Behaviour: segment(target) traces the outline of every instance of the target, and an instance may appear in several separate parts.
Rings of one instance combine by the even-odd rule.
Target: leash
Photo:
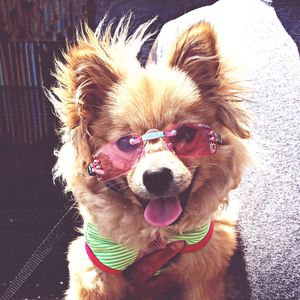
[[[72,226],[74,222],[73,223],[73,218],[75,214],[68,218],[75,205],[75,202],[65,213],[37,248],[19,272],[11,282],[1,297],[0,300],[10,300],[23,285],[36,269],[44,260],[53,249],[61,238],[66,232],[66,226]],[[125,194],[120,191],[120,187],[116,180],[112,180],[107,183],[107,187],[111,190],[122,195]]]
[[[23,285],[26,281],[32,274],[35,270],[44,260],[56,245],[62,236],[66,233],[65,226],[69,224],[69,226],[73,224],[73,220],[74,214],[71,218],[66,218],[69,216],[75,205],[75,202],[65,213],[57,223],[52,229],[46,237],[36,249],[32,255],[25,264],[8,287],[4,293],[1,297],[0,300],[8,300],[12,298],[15,294]]]

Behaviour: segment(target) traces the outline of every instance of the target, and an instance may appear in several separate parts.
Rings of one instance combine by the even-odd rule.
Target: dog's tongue
[[[144,216],[147,222],[157,227],[161,227],[170,225],[178,219],[182,212],[182,207],[180,201],[178,197],[171,197],[169,198],[162,198],[149,201],[149,202],[145,209]]]

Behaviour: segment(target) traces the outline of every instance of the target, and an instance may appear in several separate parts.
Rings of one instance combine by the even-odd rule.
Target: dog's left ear
[[[235,84],[229,81],[224,74],[223,65],[220,60],[217,42],[216,35],[211,25],[206,22],[200,22],[182,33],[177,40],[175,45],[168,56],[168,65],[179,69],[187,73],[197,85],[201,93],[202,101],[208,103],[214,110],[216,119],[232,132],[242,138],[249,138],[250,134],[247,129],[247,117],[245,113],[237,104],[240,100],[238,96],[242,89]]]
[[[202,22],[191,27],[180,35],[170,56],[169,57],[169,65],[172,67],[176,67],[188,73],[197,84],[202,92],[200,93],[207,93],[217,84],[216,80],[217,80],[219,65],[219,61],[216,43],[216,38],[211,26],[207,23]]]

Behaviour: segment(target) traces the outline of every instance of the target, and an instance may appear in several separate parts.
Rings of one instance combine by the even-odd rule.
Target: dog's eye
[[[132,145],[130,142],[130,141],[133,137],[130,135],[122,137],[118,140],[117,140],[116,144],[119,150],[123,152],[129,152],[133,151],[140,146],[138,145]]]
[[[176,129],[177,133],[175,137],[173,138],[175,139],[177,143],[189,143],[193,141],[196,135],[197,131],[197,129],[187,126],[182,126]]]

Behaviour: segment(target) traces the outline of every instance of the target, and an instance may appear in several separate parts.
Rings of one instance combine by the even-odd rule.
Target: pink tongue
[[[171,224],[178,219],[182,212],[182,207],[180,201],[178,197],[173,197],[171,198],[165,198],[150,200],[148,204],[145,209],[144,216],[147,222],[157,227],[167,226]]]

